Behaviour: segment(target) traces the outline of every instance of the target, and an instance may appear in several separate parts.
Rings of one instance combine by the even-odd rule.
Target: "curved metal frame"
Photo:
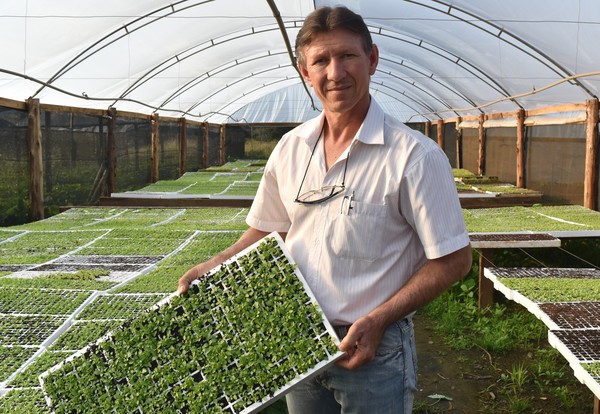
[[[209,48],[250,35],[279,29],[282,35],[291,61],[290,65],[298,71],[285,28],[298,27],[298,21],[290,21],[284,23],[273,0],[266,0],[271,9],[277,26],[265,25],[260,31],[253,28],[248,32],[232,37],[229,33],[221,43],[215,38],[202,43],[210,43],[209,47],[194,46],[170,57],[147,71],[117,98],[103,98],[85,97],[81,99],[109,101],[114,105],[120,101],[134,102],[155,110],[176,111],[186,114],[211,97],[223,91],[222,88],[200,99],[186,111],[166,109],[166,105],[182,93],[197,85],[199,77],[175,91],[157,107],[125,97],[154,77],[181,61],[180,56],[186,55],[185,59]],[[43,85],[33,94],[34,98],[47,87],[75,97],[81,97],[75,93],[69,92],[53,85],[55,81],[75,67],[80,63],[132,33],[162,19],[192,8],[211,3],[217,0],[180,0],[166,6],[158,8],[140,17],[135,18],[96,41],[75,56],[64,65],[46,82],[25,75],[15,74]],[[446,11],[420,0],[404,0],[405,2],[443,14],[475,28],[515,48],[540,63],[563,79],[574,76],[569,71],[542,51],[521,38],[477,14],[455,6],[444,0],[428,0],[432,3],[443,6]],[[439,46],[383,26],[375,26],[367,22],[373,34],[403,42],[439,56],[479,79],[502,96],[522,109],[517,99],[511,99],[510,94],[491,76],[480,69],[471,62],[466,61],[459,56]],[[430,92],[426,87],[414,79],[412,83],[390,72],[381,71],[381,73],[392,76],[438,101],[443,106],[451,111],[451,106]],[[475,102],[463,92],[458,91],[443,83],[432,74],[428,77],[475,107]],[[596,96],[581,82],[575,77],[572,83],[580,88],[591,97]],[[225,86],[227,88],[255,75],[251,74]],[[389,59],[387,61],[412,70],[416,70],[400,63]],[[275,69],[271,68],[255,73],[264,73]],[[198,51],[188,54],[191,50],[201,47]],[[470,18],[463,18],[459,13]],[[305,83],[300,75],[299,80]],[[212,70],[204,72],[208,75]],[[253,93],[261,87],[252,90]],[[228,70],[224,68],[218,72]]]
[[[507,31],[503,28],[473,13],[457,7],[446,1],[442,0],[430,0],[431,2],[440,4],[448,8],[447,13],[433,7],[428,6],[417,0],[403,0],[403,1],[427,8],[445,14],[472,26],[493,36],[519,50],[536,60],[558,75],[563,78],[573,77],[574,74],[569,71],[541,50],[529,43],[512,32]],[[457,10],[477,20],[478,22],[486,24],[495,29],[498,34],[474,24],[468,20],[452,14],[452,9]],[[513,43],[502,37],[503,33],[507,35],[536,53],[529,52],[525,48]],[[577,80],[575,80],[575,84],[584,90],[591,98],[596,96],[591,91]],[[544,57],[541,59],[537,56]]]
[[[204,0],[192,5],[176,10],[174,6],[186,3],[191,0],[180,0],[167,6],[162,7],[135,19],[121,27],[114,30],[86,48],[67,63],[48,80],[44,86],[34,93],[33,97],[37,96],[44,88],[49,85],[72,68],[76,66],[84,60],[122,38],[127,36],[132,32],[136,31],[155,22],[160,19],[170,16],[178,12],[192,8],[201,5],[212,2],[217,0]],[[150,17],[154,14],[171,8],[171,12],[141,25],[130,31],[127,27]],[[125,32],[114,39],[105,44],[101,44],[112,36],[117,34],[122,31]]]

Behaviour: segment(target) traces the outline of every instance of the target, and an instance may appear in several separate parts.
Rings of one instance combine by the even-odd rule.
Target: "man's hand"
[[[188,290],[192,282],[200,277],[212,268],[204,269],[209,266],[205,262],[189,269],[178,281],[178,294],[181,295],[185,294]]]
[[[179,279],[178,286],[178,292],[180,296],[187,292],[191,283],[212,269],[264,237],[270,233],[267,233],[250,227],[235,243],[223,251],[214,256],[208,260],[191,268]],[[286,233],[280,233],[281,237],[285,240]]]
[[[357,369],[364,364],[371,361],[375,356],[376,351],[384,334],[386,327],[379,324],[372,318],[367,316],[359,319],[354,323],[350,327],[347,334],[341,342],[339,348],[342,352],[346,352],[345,356],[338,360],[336,364],[341,367],[351,370]]]

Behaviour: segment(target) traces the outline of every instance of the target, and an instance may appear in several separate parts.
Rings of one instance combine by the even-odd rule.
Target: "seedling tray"
[[[493,282],[495,288],[501,292],[509,299],[524,306],[527,310],[544,322],[549,329],[548,342],[565,357],[574,371],[575,377],[592,391],[600,399],[600,386],[597,366],[600,362],[600,324],[598,320],[600,313],[600,302],[597,297],[597,287],[600,276],[598,269],[588,268],[485,268],[484,275]]]
[[[194,412],[256,413],[284,395],[300,382],[324,370],[343,355],[337,348],[339,341],[278,235],[273,233],[205,275],[191,286],[187,294],[180,296],[175,293],[42,374],[40,380],[48,404],[55,413],[87,412],[126,412],[149,413],[167,410],[177,413]]]

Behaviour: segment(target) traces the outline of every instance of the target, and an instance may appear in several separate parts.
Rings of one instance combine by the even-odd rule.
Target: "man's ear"
[[[298,63],[298,67],[301,75],[307,84],[312,87],[312,85],[310,77],[308,71],[304,65],[300,63]]]
[[[376,44],[373,44],[369,58],[370,60],[370,68],[369,72],[371,76],[374,75],[375,72],[378,65],[379,56],[379,52],[378,48]]]

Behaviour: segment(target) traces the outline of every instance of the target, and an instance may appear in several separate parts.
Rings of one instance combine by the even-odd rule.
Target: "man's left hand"
[[[373,319],[368,317],[364,317],[359,319],[350,326],[347,334],[341,342],[339,348],[342,352],[346,352],[345,356],[338,360],[336,364],[341,367],[351,370],[356,369],[373,359],[386,327],[381,327],[373,321]]]

